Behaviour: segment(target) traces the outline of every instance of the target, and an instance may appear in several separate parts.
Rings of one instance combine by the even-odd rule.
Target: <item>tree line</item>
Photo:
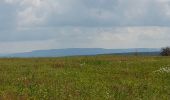
[[[166,48],[162,48],[161,51],[160,55],[165,56],[170,56],[170,47],[164,47]]]

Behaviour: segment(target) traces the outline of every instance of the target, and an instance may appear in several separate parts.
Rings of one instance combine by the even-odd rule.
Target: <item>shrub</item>
[[[163,47],[160,54],[163,56],[170,56],[170,47],[165,47],[164,49]]]

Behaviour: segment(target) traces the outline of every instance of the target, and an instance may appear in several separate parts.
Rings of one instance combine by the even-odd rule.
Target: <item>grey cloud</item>
[[[48,24],[50,24],[58,26],[90,26],[88,27],[95,26],[104,26],[102,27],[109,26],[169,26],[170,18],[167,14],[168,10],[170,9],[166,8],[168,1],[165,3],[159,2],[159,0],[111,0],[107,1],[101,0],[92,0],[94,1],[87,0],[83,2],[82,0],[77,0],[73,5],[69,5],[70,9],[60,15],[54,12],[50,17],[49,15],[49,20]]]
[[[17,25],[17,23],[24,21],[25,22],[29,22],[32,24],[25,26],[31,27],[31,26],[35,27],[35,25],[38,27],[43,26],[50,26],[54,27],[65,26],[72,26],[97,27],[101,27],[124,26],[169,26],[170,24],[170,14],[168,15],[170,11],[170,1],[163,2],[160,0],[70,0],[72,1],[65,0],[59,1],[61,0],[45,0],[39,1],[41,0],[35,0],[38,2],[36,2],[32,0],[27,0],[23,1],[21,0],[17,0],[19,1],[14,1],[11,3],[6,3],[2,2],[0,5],[1,10],[0,11],[1,16],[0,19],[3,23],[3,20],[7,25],[5,26],[10,26],[9,23]],[[18,22],[15,21],[20,13],[24,16],[17,20]],[[35,24],[37,22],[35,21],[42,21],[38,23],[40,24]],[[6,25],[0,24],[0,25],[1,27]],[[30,14],[28,15],[25,14]]]
[[[46,43],[46,45],[50,45],[52,40],[52,44],[50,48],[54,47],[55,48],[80,47],[99,47],[110,48],[133,47],[160,47],[170,44],[169,38],[170,26],[170,0],[1,0],[0,3],[0,44],[3,43],[3,45],[8,44],[14,45],[18,44],[24,47],[24,43],[29,40],[29,47],[34,46],[35,41],[41,41],[37,43],[41,44],[40,42],[51,41]],[[151,44],[156,43],[155,46]]]
[[[0,29],[3,30],[7,30],[15,27],[16,23],[16,11],[17,7],[13,5],[8,4],[4,2],[0,2]]]
[[[44,40],[48,40],[53,39],[58,41],[59,40],[71,41],[73,40],[82,41],[80,40],[84,41],[89,38],[91,38],[97,36],[97,34],[98,28],[92,28],[76,27],[57,27],[59,28],[52,27],[54,28],[46,27],[40,28],[32,28],[17,30],[0,31],[1,36],[0,38],[0,42],[6,42],[11,41],[9,42],[16,41],[27,41]]]

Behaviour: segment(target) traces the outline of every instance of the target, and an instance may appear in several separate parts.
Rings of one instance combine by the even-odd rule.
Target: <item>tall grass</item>
[[[170,100],[170,73],[161,71],[159,71],[162,67],[166,66],[166,69],[170,64],[170,57],[151,57],[119,56],[113,56],[93,56],[75,57],[53,58],[4,58],[0,59],[0,100],[48,100]]]

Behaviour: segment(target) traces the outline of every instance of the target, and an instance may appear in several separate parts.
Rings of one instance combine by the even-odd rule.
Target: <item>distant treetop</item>
[[[159,53],[163,56],[170,56],[170,47],[166,47],[161,49],[161,53]]]

